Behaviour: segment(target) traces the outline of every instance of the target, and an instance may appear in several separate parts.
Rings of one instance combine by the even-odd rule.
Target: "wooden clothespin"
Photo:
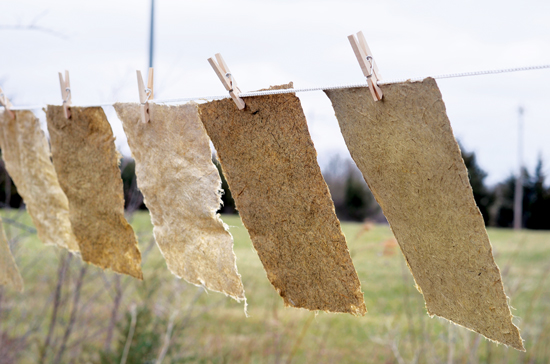
[[[348,36],[348,38],[359,63],[363,73],[367,79],[368,86],[375,102],[381,100],[384,95],[378,85],[378,82],[381,78],[378,68],[362,32],[361,31],[357,33],[357,37],[353,34]]]
[[[70,85],[69,73],[66,69],[65,72],[65,79],[63,79],[63,76],[61,72],[57,73],[59,74],[60,85],[63,102],[63,107],[65,116],[68,120],[71,116],[71,113],[69,107],[71,106],[72,100]]]
[[[3,91],[1,87],[0,88],[0,103],[3,107],[4,105],[5,110],[10,116],[12,119],[16,117],[11,109],[12,105],[11,103]]]
[[[153,79],[154,73],[153,68],[149,68],[147,84],[147,88],[145,88],[144,82],[142,76],[141,71],[137,70],[137,76],[139,96],[141,105],[140,107],[141,113],[142,122],[146,123],[150,121],[149,106],[148,101],[152,100],[154,96],[154,88]]]
[[[240,97],[241,91],[238,87],[237,84],[228,67],[224,61],[220,53],[215,55],[216,60],[209,58],[208,61],[214,70],[226,89],[229,93],[233,100],[236,104],[239,110],[245,109],[245,104],[244,100]]]

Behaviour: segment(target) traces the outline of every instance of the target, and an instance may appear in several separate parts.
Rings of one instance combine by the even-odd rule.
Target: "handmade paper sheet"
[[[11,253],[7,239],[3,226],[2,219],[0,219],[0,285],[4,286],[5,285],[10,286],[19,292],[23,292],[23,281],[16,264],[12,254]]]
[[[203,286],[211,290],[222,292],[239,301],[245,299],[244,291],[240,276],[237,271],[235,255],[233,251],[233,239],[226,226],[217,213],[221,203],[221,179],[212,159],[208,136],[198,116],[197,105],[193,103],[176,106],[149,104],[150,122],[142,123],[139,104],[126,104],[118,103],[113,106],[122,122],[136,165],[137,184],[143,194],[152,219],[155,239],[171,272],[193,284]]]
[[[68,200],[59,184],[55,170],[50,158],[51,154],[47,138],[40,127],[39,121],[31,111],[13,111],[15,118],[11,118],[8,114],[4,113],[0,117],[0,146],[7,171],[17,187],[18,192],[24,200],[29,214],[37,230],[38,237],[45,245],[57,245],[72,251],[79,251],[78,245],[70,225]]]
[[[141,264],[141,256],[134,232],[124,217],[123,185],[118,164],[119,156],[115,148],[113,133],[102,108],[98,107],[71,107],[71,119],[65,119],[62,107],[49,105],[47,111],[47,121],[51,142],[53,162],[61,186],[69,201],[70,220],[84,261],[125,274],[142,279]]]
[[[449,122],[441,94],[434,79],[428,78],[421,82],[408,82],[381,86],[384,96],[382,101],[374,102],[367,88],[338,89],[325,91],[332,102],[341,130],[351,155],[364,176],[390,224],[416,282],[418,289],[424,296],[428,313],[442,317],[482,334],[488,338],[524,351],[518,328],[513,325],[511,312],[506,299],[499,269],[493,259],[492,250],[485,228],[483,219],[475,203],[467,172]]]
[[[245,99],[246,108],[239,111],[231,99],[210,102],[199,106],[200,117],[217,151],[219,159],[241,217],[267,273],[268,278],[284,300],[286,306],[363,315],[366,309],[358,278],[350,257],[345,238],[341,230],[328,189],[316,160],[316,153],[299,100],[294,94],[279,94]]]

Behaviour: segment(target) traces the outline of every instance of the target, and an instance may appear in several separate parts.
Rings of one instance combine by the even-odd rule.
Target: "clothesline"
[[[457,73],[444,74],[433,76],[428,76],[412,78],[405,78],[382,81],[378,82],[379,85],[393,84],[408,81],[420,81],[427,77],[431,77],[435,79],[457,78],[475,76],[526,71],[545,69],[550,69],[550,64],[540,65],[520,67],[500,69],[487,70]],[[243,98],[248,97],[263,96],[279,94],[318,91],[340,89],[363,87],[368,87],[367,82],[358,84],[337,85],[321,87],[290,89],[285,89],[245,92],[238,95]],[[192,101],[207,100],[216,100],[230,98],[229,94],[214,96],[204,96],[183,98],[161,99],[152,100],[156,103],[176,103]],[[29,105],[13,106],[11,110],[30,110],[41,109],[47,105],[42,104],[40,105]],[[80,105],[85,107],[100,106],[111,106],[118,101],[113,102],[108,102],[90,105]]]

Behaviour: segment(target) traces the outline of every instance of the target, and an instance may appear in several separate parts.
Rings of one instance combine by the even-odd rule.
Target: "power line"
[[[515,183],[514,200],[514,215],[513,224],[514,230],[521,230],[523,223],[523,171],[524,167],[523,162],[523,121],[524,109],[521,105],[518,109],[518,172]]]
[[[153,66],[154,44],[154,22],[155,4],[155,0],[151,0],[151,12],[150,27],[149,58],[149,67],[152,68]]]

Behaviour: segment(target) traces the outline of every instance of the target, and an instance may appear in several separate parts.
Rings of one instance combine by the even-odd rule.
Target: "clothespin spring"
[[[145,106],[148,102],[151,96],[152,92],[153,91],[149,88],[145,88],[145,90],[146,98],[144,102],[140,102],[142,103],[140,104]]]
[[[69,73],[66,69],[65,72],[65,79],[64,79],[62,74],[58,72],[59,78],[61,91],[63,103],[62,102],[64,114],[68,120],[71,116],[71,112],[69,108],[71,105],[71,89],[70,84]]]
[[[150,68],[148,74],[147,86],[145,86],[141,73],[139,70],[136,72],[137,76],[139,96],[140,102],[140,107],[141,119],[144,124],[150,121],[149,106],[148,102],[154,97],[153,80],[153,68]]]
[[[68,103],[70,98],[71,98],[71,89],[68,87],[65,88],[66,96],[64,100],[63,98],[63,104],[64,104]]]
[[[146,98],[142,103],[141,101],[142,117],[142,121],[146,123],[150,120],[149,107],[148,102],[152,94],[152,90],[149,88],[145,88],[144,90]]]
[[[370,65],[370,73],[365,77],[368,79],[372,77],[374,73],[374,64],[373,57],[369,55],[369,56],[366,57],[366,60],[369,61]]]
[[[228,91],[228,92],[232,92],[234,91],[233,86],[233,77],[231,73],[229,72],[228,71],[225,75],[228,79],[229,77],[231,89],[229,90]]]

